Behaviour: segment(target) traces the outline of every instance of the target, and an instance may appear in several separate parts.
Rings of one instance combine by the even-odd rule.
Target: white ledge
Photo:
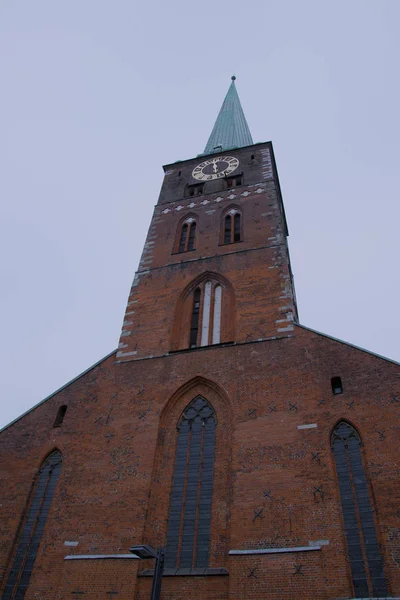
[[[91,560],[96,559],[94,560],[103,559],[138,559],[137,555],[131,554],[107,554],[105,555],[71,555],[65,556],[64,560]]]
[[[238,550],[230,550],[228,555],[239,555],[262,554],[287,553],[294,552],[313,551],[320,550],[322,546],[316,545],[314,546],[299,547],[285,548],[266,548],[260,549]]]

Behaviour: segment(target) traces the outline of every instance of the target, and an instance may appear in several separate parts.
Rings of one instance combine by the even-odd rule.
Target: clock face
[[[209,159],[196,166],[192,172],[192,176],[196,179],[206,181],[221,178],[226,176],[233,172],[239,166],[239,162],[237,158],[230,156],[221,156]]]

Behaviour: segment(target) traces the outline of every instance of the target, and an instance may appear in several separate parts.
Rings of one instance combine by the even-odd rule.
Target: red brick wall
[[[114,364],[113,356],[0,434],[0,472],[2,484],[0,515],[0,563],[3,574],[34,475],[46,455],[54,446],[62,450],[64,462],[28,593],[27,599],[71,598],[71,587],[78,586],[93,598],[109,585],[116,585],[121,598],[144,597],[150,588],[150,579],[136,577],[137,561],[108,561],[103,568],[93,561],[63,561],[67,554],[125,554],[133,543],[165,544],[177,422],[182,409],[199,392],[214,405],[218,420],[211,537],[210,566],[228,568],[229,577],[185,578],[165,578],[163,598],[250,598],[344,598],[352,596],[334,462],[330,449],[330,432],[340,419],[348,419],[359,431],[376,514],[376,523],[391,595],[400,595],[398,449],[400,408],[397,365],[296,326],[294,337],[235,346],[192,350],[157,359]],[[306,546],[321,540],[330,542],[319,551],[268,555],[228,556],[230,549]],[[69,405],[62,428],[51,427],[60,404]],[[329,379],[338,375],[342,378],[345,393],[334,397]],[[303,574],[294,575],[294,565],[303,565]],[[64,541],[79,541],[77,547],[64,547]],[[317,424],[316,428],[298,430],[302,424]],[[323,497],[313,491],[322,485]],[[247,576],[253,567],[257,578]],[[102,578],[93,575],[98,568]],[[291,411],[289,402],[298,406]],[[261,519],[254,516],[261,509]]]
[[[150,356],[159,356],[182,347],[181,337],[175,334],[180,327],[190,330],[190,315],[181,310],[182,298],[188,285],[206,272],[224,276],[233,292],[234,311],[230,311],[229,317],[236,325],[235,342],[256,340],[285,335],[292,331],[296,311],[286,239],[286,228],[279,190],[279,183],[270,163],[272,150],[269,144],[234,151],[241,161],[241,167],[244,171],[244,186],[192,198],[183,198],[156,206],[138,271],[135,276],[130,293],[122,330],[117,358],[122,362]],[[227,245],[221,243],[224,215],[231,205],[241,210],[243,238],[241,242]],[[190,216],[197,219],[195,251],[176,253],[177,240],[183,219]],[[180,163],[168,170],[163,187],[168,188],[170,179],[187,163]],[[256,152],[259,159],[255,167],[249,164],[250,152]],[[230,337],[225,327],[224,341]]]
[[[400,398],[398,365],[295,325],[296,311],[286,239],[286,227],[270,143],[235,151],[243,167],[244,185],[235,189],[184,200],[180,194],[196,160],[169,166],[128,304],[118,351],[35,409],[0,434],[0,575],[7,575],[18,528],[34,478],[45,456],[56,447],[63,453],[63,465],[26,599],[70,598],[79,585],[84,594],[78,598],[106,598],[113,585],[119,594],[114,600],[148,598],[152,580],[137,576],[137,569],[152,567],[134,560],[64,560],[66,555],[126,554],[132,544],[147,543],[156,546],[165,544],[177,435],[176,426],[183,409],[200,393],[215,407],[217,421],[209,567],[229,569],[229,576],[165,577],[162,599],[292,598],[350,598],[352,592],[340,501],[330,440],[333,427],[345,418],[359,431],[390,594],[400,595],[400,549],[398,465]],[[234,344],[172,352],[185,346],[185,327],[189,328],[190,311],[181,297],[188,284],[213,272],[225,284],[222,341]],[[220,244],[221,215],[233,202],[243,213],[243,242],[226,246]],[[174,255],[177,225],[190,213],[198,219],[196,251]],[[320,550],[258,555],[232,555],[228,551],[316,546],[320,541]],[[345,393],[332,395],[331,377],[341,376]],[[52,427],[59,407],[68,406],[62,427]]]

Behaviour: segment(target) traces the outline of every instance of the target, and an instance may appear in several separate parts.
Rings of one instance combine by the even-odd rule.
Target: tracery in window
[[[25,517],[21,524],[11,567],[2,596],[2,600],[23,600],[28,587],[33,568],[44,530],[49,511],[62,465],[62,457],[60,452],[55,450],[44,461],[38,473]]]
[[[211,514],[214,463],[215,431],[217,423],[214,410],[203,396],[197,396],[185,409],[178,423],[178,436],[168,524],[165,565],[169,568],[184,568],[207,567],[209,556]]]
[[[386,597],[388,592],[383,571],[383,565],[374,520],[374,514],[360,447],[361,443],[360,437],[354,428],[346,422],[340,422],[332,433],[332,448],[335,459],[342,509],[347,546],[348,556],[350,563],[355,598],[378,597]]]
[[[236,208],[231,208],[224,214],[223,219],[223,232],[222,239],[221,243],[226,244],[236,243],[242,241],[242,222],[241,213]]]

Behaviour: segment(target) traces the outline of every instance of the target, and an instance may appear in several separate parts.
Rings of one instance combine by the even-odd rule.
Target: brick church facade
[[[299,325],[287,241],[288,233],[272,143],[253,144],[233,79],[204,153],[196,158],[164,166],[165,176],[139,265],[129,295],[118,349],[2,430],[0,434],[0,595],[2,600],[129,600],[150,598],[154,561],[138,559],[128,548],[137,544],[165,547],[165,566],[161,595],[162,600],[313,599],[317,600],[400,597],[400,511],[399,466],[400,369],[397,363]]]

